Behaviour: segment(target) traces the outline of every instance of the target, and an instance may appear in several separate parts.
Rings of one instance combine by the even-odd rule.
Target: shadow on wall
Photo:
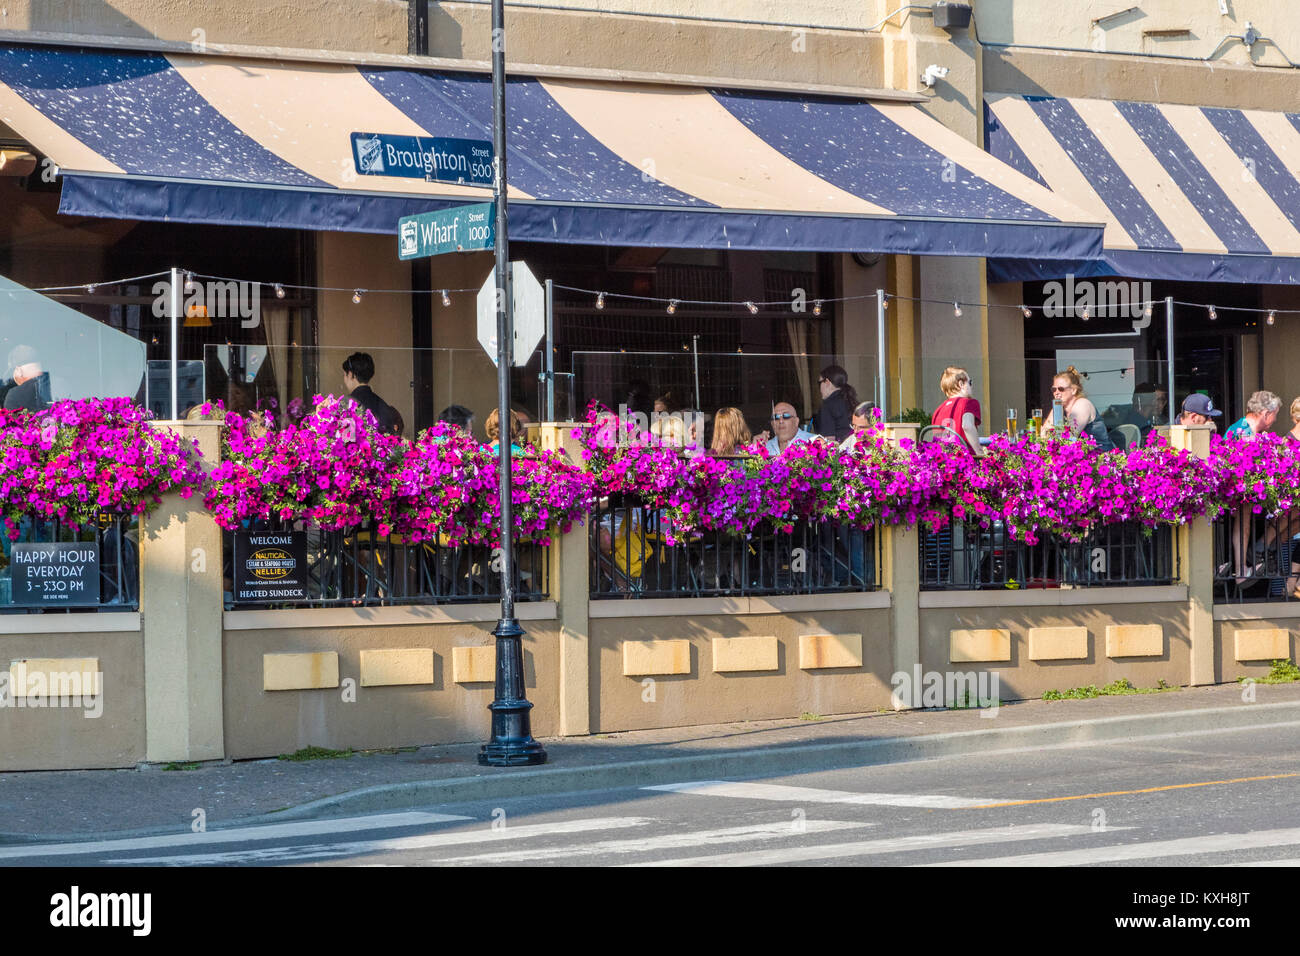
[[[29,0],[29,30],[40,32],[86,34],[133,38],[151,38],[156,35],[116,8],[122,4],[108,0],[66,0],[56,4],[48,0]]]

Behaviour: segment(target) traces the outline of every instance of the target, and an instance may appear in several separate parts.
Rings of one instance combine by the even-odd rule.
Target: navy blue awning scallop
[[[784,250],[801,249],[1077,260],[1099,255],[1102,225],[1047,189],[954,134],[909,104],[517,76],[507,88],[511,238],[587,244]],[[491,198],[487,188],[435,183],[395,172],[416,153],[393,146],[433,137],[491,139],[490,80],[482,74],[245,60],[189,55],[114,52],[26,45],[0,45],[0,118],[61,166],[64,176],[61,211],[75,215],[395,234],[401,216]],[[374,147],[365,163],[353,147],[358,141]]]

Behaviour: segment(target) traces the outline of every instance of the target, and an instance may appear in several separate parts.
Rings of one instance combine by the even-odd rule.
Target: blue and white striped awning
[[[1071,260],[1100,254],[1101,226],[1065,200],[949,131],[910,104],[517,76],[507,92],[511,238],[574,243],[752,249],[811,249]],[[485,74],[19,45],[0,46],[0,118],[60,165],[65,176],[61,212],[80,215],[395,234],[400,216],[490,197],[487,189],[356,173],[351,134],[491,139],[490,79]]]
[[[1300,114],[1292,113],[1090,99],[991,94],[985,99],[986,145],[991,154],[1105,222],[1104,264],[1081,265],[1076,274],[1110,273],[1138,277],[1185,280],[1284,283],[1300,282]],[[1000,261],[989,265],[994,278],[1016,279],[1060,274],[1060,263]]]

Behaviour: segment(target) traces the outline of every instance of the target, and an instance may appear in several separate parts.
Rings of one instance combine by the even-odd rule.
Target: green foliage
[[[184,763],[178,762],[170,762],[162,767],[162,771],[187,771],[198,770],[201,764],[197,762],[188,762]]]
[[[355,753],[352,749],[342,750],[335,750],[314,746],[309,746],[290,754],[278,755],[280,760],[299,762],[313,760],[351,758]]]
[[[826,719],[825,717],[811,712],[803,712],[800,716],[800,720],[811,721],[820,721]]]
[[[1150,688],[1139,688],[1124,678],[1120,678],[1102,687],[1094,685],[1069,689],[1065,691],[1049,690],[1043,694],[1042,700],[1083,699],[1090,699],[1102,696],[1108,696],[1157,693],[1180,689],[1167,683],[1164,679],[1160,679],[1156,687]]]
[[[914,407],[907,409],[898,415],[890,416],[891,420],[900,423],[912,423],[924,426],[930,424],[932,416],[923,409]]]
[[[1290,683],[1300,681],[1300,668],[1289,659],[1272,661],[1269,674],[1261,678],[1252,678],[1246,677],[1238,678],[1238,683],[1245,683],[1250,682],[1264,684],[1275,684]]]

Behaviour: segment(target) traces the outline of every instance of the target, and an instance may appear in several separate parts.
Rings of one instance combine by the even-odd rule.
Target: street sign
[[[357,173],[363,175],[422,179],[432,182],[491,187],[494,180],[494,153],[491,141],[441,137],[425,137],[353,132],[351,137],[354,165]]]
[[[495,203],[478,203],[400,218],[398,226],[399,258],[403,260],[432,256],[451,252],[472,251],[493,249],[495,240]]]
[[[514,331],[511,354],[513,366],[525,366],[545,332],[545,300],[542,286],[524,261],[510,263],[514,311]],[[495,365],[497,358],[495,275],[490,273],[479,292],[477,302],[477,328],[479,341]]]

